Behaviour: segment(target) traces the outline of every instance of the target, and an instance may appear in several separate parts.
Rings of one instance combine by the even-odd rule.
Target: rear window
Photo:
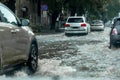
[[[101,24],[104,23],[100,20],[94,20],[93,19],[92,24]]]
[[[72,23],[80,23],[84,22],[83,19],[84,18],[69,18],[67,22]]]

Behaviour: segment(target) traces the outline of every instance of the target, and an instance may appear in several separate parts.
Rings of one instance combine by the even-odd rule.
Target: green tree
[[[59,14],[59,12],[60,14],[63,7],[65,8],[63,9],[70,11],[71,16],[75,15],[76,12],[79,16],[84,15],[88,16],[90,18],[104,18],[105,15],[104,14],[106,13],[106,9],[108,5],[111,0],[45,0],[40,3],[42,4],[47,4],[48,6],[49,11],[52,15],[52,20],[51,29],[55,29],[55,25],[56,19]]]
[[[61,13],[62,5],[62,0],[43,0],[45,1],[40,3],[43,4],[47,4],[48,6],[49,13],[51,14],[51,28],[49,29],[55,29],[55,25],[57,17],[58,17],[59,13]]]
[[[107,12],[106,10],[107,16],[107,18],[110,19],[116,16],[118,16],[118,14],[120,11],[120,0],[111,0],[108,6],[107,7]]]
[[[106,10],[107,4],[108,4],[110,0],[66,0],[67,3],[66,3],[68,6],[69,11],[70,9],[71,15],[75,15],[73,14],[78,13],[78,15],[81,15],[86,14],[87,11],[89,14],[90,15],[92,15],[100,17],[102,13]]]

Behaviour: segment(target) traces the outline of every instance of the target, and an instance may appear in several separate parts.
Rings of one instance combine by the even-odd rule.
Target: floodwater
[[[38,35],[36,36],[38,40],[39,46],[39,65],[38,70],[35,74],[30,76],[26,74],[26,69],[24,68],[14,72],[14,73],[11,78],[11,76],[2,75],[0,76],[0,80],[67,80],[65,79],[74,80],[119,80],[120,78],[120,48],[109,49],[108,47],[109,45],[109,36],[110,28],[106,27],[105,30],[106,31],[94,31],[87,35],[71,36],[65,36],[64,33],[53,34],[43,35]]]

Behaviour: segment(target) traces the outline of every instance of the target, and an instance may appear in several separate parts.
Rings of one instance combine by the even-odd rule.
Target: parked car
[[[68,18],[65,25],[65,33],[66,35],[71,34],[79,34],[83,33],[88,34],[90,31],[90,24],[86,22],[85,17],[81,16],[70,16],[72,17],[68,17]]]
[[[113,26],[111,27],[110,36],[110,44],[109,48],[116,47],[119,43],[120,45],[120,17],[117,17],[113,23]]]
[[[104,31],[104,24],[102,20],[93,20],[91,23],[91,30],[100,30]]]
[[[9,8],[4,5],[5,4],[0,3],[0,72],[1,74],[6,71],[9,70],[8,68],[14,67],[18,65],[19,64],[23,63],[27,63],[27,65],[30,71],[33,73],[37,70],[38,62],[38,48],[37,41],[34,34],[30,28],[28,27],[29,23],[29,20],[27,19],[22,19],[20,20]]]

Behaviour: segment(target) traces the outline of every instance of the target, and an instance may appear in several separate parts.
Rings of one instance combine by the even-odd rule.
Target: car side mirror
[[[27,19],[22,19],[21,23],[22,21],[22,26],[28,26],[30,23],[31,22]]]

